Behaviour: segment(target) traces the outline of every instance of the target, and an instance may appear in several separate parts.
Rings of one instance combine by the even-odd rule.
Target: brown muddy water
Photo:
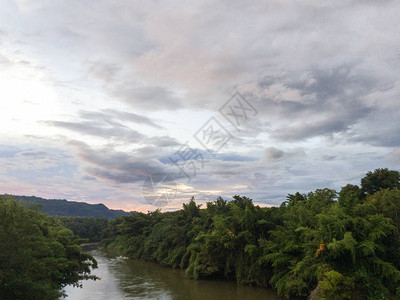
[[[155,263],[132,260],[118,256],[108,251],[98,248],[97,245],[86,245],[85,250],[95,257],[98,263],[98,269],[93,270],[93,274],[101,278],[101,280],[93,281],[83,281],[83,288],[76,288],[68,285],[65,289],[68,296],[63,299],[74,300],[108,300],[131,299],[146,300],[144,299],[179,300],[210,300],[241,299],[252,300],[267,299],[276,300],[280,299],[273,290],[250,287],[237,286],[234,282],[217,280],[192,280],[185,278],[184,271],[163,267]]]

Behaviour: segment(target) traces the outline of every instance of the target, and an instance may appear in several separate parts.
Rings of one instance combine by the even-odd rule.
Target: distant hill
[[[16,201],[21,200],[27,204],[38,204],[42,206],[42,212],[52,216],[69,216],[88,217],[113,219],[117,216],[127,216],[131,213],[121,210],[115,210],[107,208],[104,204],[90,204],[83,202],[79,202],[55,199],[46,199],[38,197],[32,196],[28,196],[8,195],[13,196]]]

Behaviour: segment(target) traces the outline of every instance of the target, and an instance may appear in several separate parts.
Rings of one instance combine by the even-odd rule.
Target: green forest
[[[103,230],[108,226],[108,220],[104,218],[83,217],[67,216],[55,217],[61,221],[62,225],[71,230],[73,233],[81,238],[86,239],[90,242],[97,242],[101,241],[102,235]]]
[[[62,225],[58,219],[41,213],[36,206],[25,206],[7,196],[0,196],[0,299],[24,300],[28,299],[37,300],[50,300],[57,299],[64,294],[62,289],[67,285],[80,286],[79,280],[97,280],[96,276],[90,274],[91,270],[97,267],[97,262],[92,256],[82,251],[81,244],[86,241],[75,236],[73,232]]]
[[[326,188],[303,194],[299,193],[289,194],[280,207],[262,208],[253,204],[250,198],[235,195],[230,201],[220,198],[203,206],[197,204],[193,198],[178,211],[162,213],[158,210],[146,214],[136,213],[110,221],[103,234],[102,245],[117,249],[130,258],[154,261],[166,266],[185,269],[188,278],[223,278],[233,280],[239,284],[274,288],[279,295],[287,298],[334,299],[400,299],[400,189],[400,172],[384,169],[377,169],[362,178],[360,186],[348,184],[338,191]]]
[[[275,289],[280,296],[294,299],[400,299],[400,172],[386,169],[378,169],[365,175],[359,186],[348,184],[338,191],[326,188],[304,194],[300,193],[290,194],[279,207],[261,207],[254,205],[251,199],[241,196],[235,196],[229,201],[219,197],[216,201],[198,205],[193,198],[178,211],[162,213],[159,209],[146,214],[135,212],[128,216],[119,216],[112,220],[83,217],[54,217],[41,213],[38,206],[18,202],[7,196],[0,196],[0,299],[56,299],[63,295],[63,288],[68,285],[80,286],[79,280],[99,279],[89,272],[98,265],[93,257],[82,251],[81,244],[87,241],[100,241],[101,245],[134,259],[153,261],[166,266],[185,270],[187,277],[193,279],[224,279],[236,281],[240,285],[246,285]]]

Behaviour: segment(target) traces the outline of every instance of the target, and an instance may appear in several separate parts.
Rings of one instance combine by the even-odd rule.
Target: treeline
[[[250,198],[235,196],[229,202],[220,198],[202,208],[193,199],[179,211],[162,213],[158,210],[147,214],[137,213],[127,217],[119,217],[109,223],[102,242],[105,246],[119,249],[131,258],[155,261],[166,266],[185,269],[187,276],[194,279],[219,277],[232,279],[241,284],[275,288],[278,294],[285,297],[308,297],[315,299],[400,299],[400,176],[399,172],[385,169],[378,169],[369,173],[362,179],[361,186],[347,185],[338,193],[330,189],[321,189],[305,194],[288,195],[287,200],[280,207],[262,208],[255,206]]]
[[[90,275],[91,269],[97,267],[97,261],[90,255],[83,252],[80,245],[84,240],[75,237],[71,230],[64,227],[59,220],[39,212],[37,208],[24,206],[7,196],[0,196],[0,299],[9,300],[23,300],[27,299],[38,300],[54,300],[63,295],[63,288],[67,285],[73,285],[78,286],[80,280],[97,279],[97,276]]]
[[[65,216],[57,217],[65,227],[71,230],[75,235],[88,240],[90,242],[99,242],[102,237],[102,233],[108,225],[108,220],[104,218],[83,217]]]

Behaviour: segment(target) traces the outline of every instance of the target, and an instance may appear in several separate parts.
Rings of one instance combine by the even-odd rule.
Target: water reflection
[[[256,299],[279,299],[273,291],[249,287],[238,287],[235,283],[226,281],[218,281],[194,280],[186,279],[183,271],[169,268],[164,268],[157,264],[148,262],[135,261],[116,256],[109,252],[92,247],[89,251],[96,259],[99,267],[93,273],[102,279],[98,281],[83,281],[83,289],[70,287],[66,288],[69,300],[86,300],[135,299],[186,300],[190,299],[197,300],[247,299],[251,300]]]

